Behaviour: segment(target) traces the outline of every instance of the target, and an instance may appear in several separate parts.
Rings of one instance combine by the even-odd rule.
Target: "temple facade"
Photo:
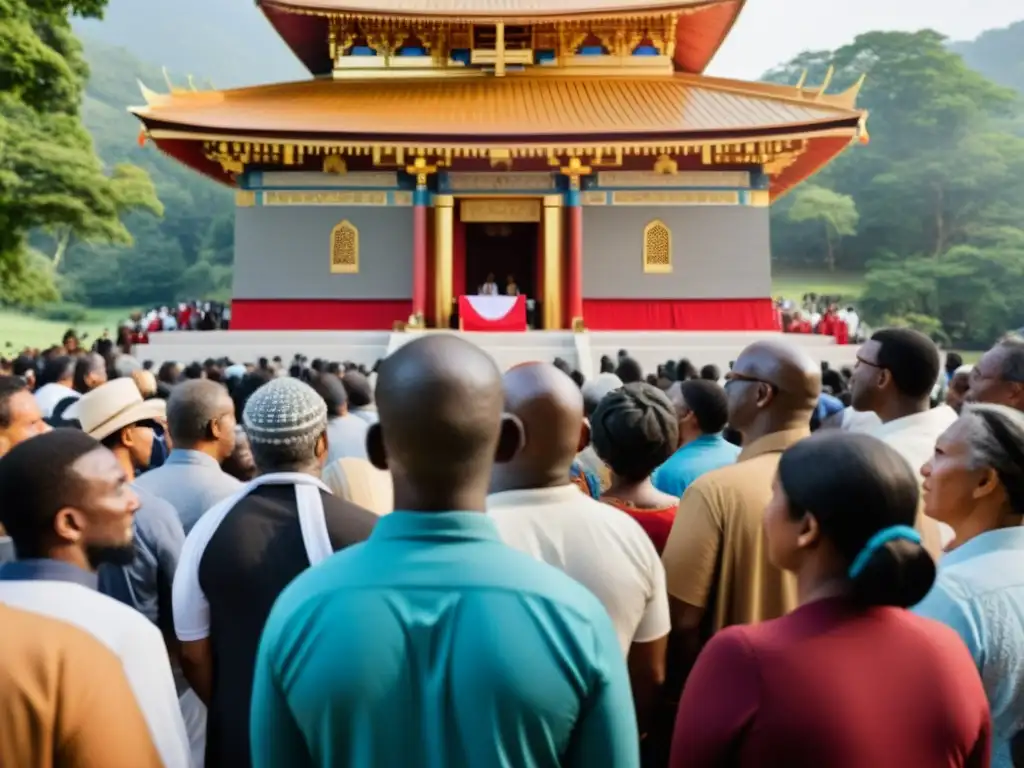
[[[771,299],[769,205],[852,144],[866,139],[865,114],[854,107],[859,86],[841,94],[826,94],[828,84],[784,86],[717,79],[702,74],[742,8],[743,0],[262,0],[261,10],[314,76],[309,81],[222,91],[144,91],[146,106],[133,110],[143,123],[143,138],[198,171],[238,188],[232,320],[233,329],[391,329],[395,324],[449,328],[458,300],[493,276],[500,287],[511,279],[535,306],[534,328],[612,330],[770,330],[776,325]]]

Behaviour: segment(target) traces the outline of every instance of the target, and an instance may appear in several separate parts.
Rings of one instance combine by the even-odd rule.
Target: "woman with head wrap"
[[[1010,742],[1024,727],[1024,501],[1024,413],[999,405],[965,405],[959,419],[938,440],[933,458],[922,468],[925,514],[952,527],[956,537],[939,563],[939,574],[934,587],[915,612],[939,620],[956,630],[971,652],[985,687],[993,717],[993,767],[1011,768]]]
[[[645,383],[632,383],[606,394],[591,417],[591,441],[598,456],[611,470],[611,484],[601,500],[620,509],[636,519],[648,534],[660,555],[671,530],[679,500],[656,489],[651,481],[652,472],[671,456],[678,446],[678,424],[673,405],[664,393],[656,387]]]

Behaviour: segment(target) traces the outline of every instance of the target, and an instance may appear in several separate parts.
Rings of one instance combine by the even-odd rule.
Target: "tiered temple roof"
[[[831,96],[824,89],[742,82],[700,75],[743,7],[743,0],[272,0],[263,0],[261,8],[292,48],[319,78],[312,81],[211,92],[178,90],[163,95],[144,89],[147,105],[133,110],[160,148],[199,171],[229,183],[242,169],[321,168],[328,156],[346,156],[349,167],[400,167],[415,158],[442,166],[503,163],[521,170],[544,170],[576,158],[595,167],[648,168],[652,157],[668,156],[677,168],[765,169],[774,198],[814,173],[854,140],[866,140],[865,113],[854,108],[859,86]]]

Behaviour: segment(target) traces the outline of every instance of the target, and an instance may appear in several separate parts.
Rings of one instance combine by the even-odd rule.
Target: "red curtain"
[[[412,300],[309,300],[233,299],[231,306],[232,313],[230,326],[232,330],[391,330],[396,321],[407,321],[412,310]]]
[[[697,331],[770,331],[779,330],[776,313],[771,298],[757,299],[679,300],[659,300],[585,299],[583,305],[585,326],[593,330],[674,330]]]

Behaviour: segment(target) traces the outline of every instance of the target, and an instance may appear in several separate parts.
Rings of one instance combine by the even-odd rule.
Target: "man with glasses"
[[[1004,405],[1024,412],[1024,338],[1017,336],[1011,336],[1002,340],[985,354],[971,372],[969,378],[969,388],[965,401]]]
[[[763,511],[772,497],[772,486],[782,451],[809,435],[809,423],[821,391],[821,366],[799,349],[777,341],[761,341],[748,346],[735,362],[725,385],[729,425],[742,434],[743,448],[735,464],[705,473],[690,484],[683,496],[662,557],[665,566],[675,642],[670,648],[668,692],[678,700],[684,678],[700,649],[715,632],[732,625],[754,623],[784,615],[797,606],[796,584],[789,575],[769,564],[761,530]]]
[[[852,405],[857,411],[873,411],[883,423],[869,432],[901,454],[916,473],[932,457],[937,438],[958,418],[956,412],[946,404],[931,409],[931,393],[941,373],[940,353],[934,342],[922,333],[905,327],[878,330],[859,350],[851,382]],[[935,557],[940,554],[942,545],[952,539],[952,530],[945,526],[941,526],[921,515],[918,525],[926,547]]]

